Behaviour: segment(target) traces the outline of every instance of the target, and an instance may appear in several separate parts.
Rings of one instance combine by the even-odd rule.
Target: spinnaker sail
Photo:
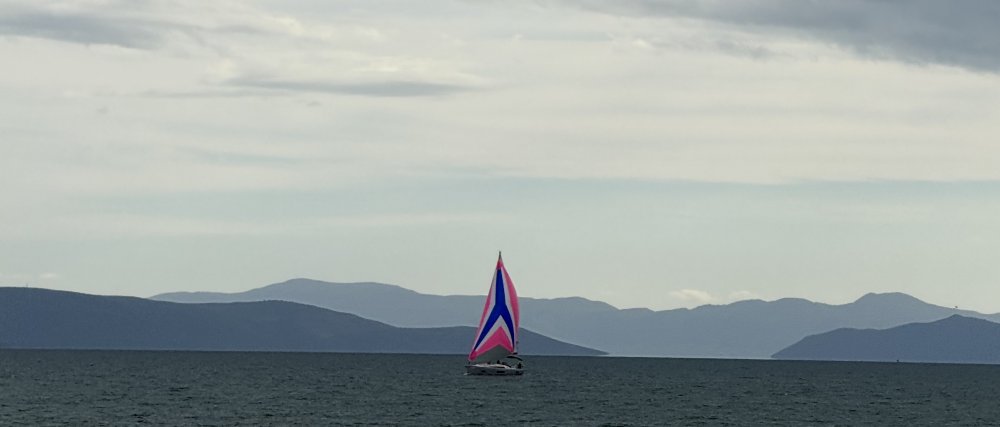
[[[472,364],[498,360],[517,353],[519,318],[519,309],[517,296],[514,284],[505,268],[501,254],[498,259],[490,289],[468,359]]]

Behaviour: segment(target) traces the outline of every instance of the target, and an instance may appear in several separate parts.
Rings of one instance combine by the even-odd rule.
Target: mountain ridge
[[[402,328],[348,314],[309,305],[277,300],[251,302],[186,304],[122,296],[104,296],[37,288],[0,288],[0,341],[8,348],[180,350],[223,351],[294,351],[465,354],[476,329],[464,326],[441,328]],[[602,355],[600,351],[555,340],[522,328],[520,336],[522,352],[527,355]]]
[[[615,355],[734,358],[766,358],[807,336],[843,327],[884,328],[915,322],[936,320],[955,314],[998,320],[1000,316],[936,306],[902,293],[869,293],[852,302],[837,305],[814,302],[800,298],[784,298],[772,301],[747,300],[725,305],[712,305],[656,311],[640,308],[619,309],[607,303],[576,297],[556,299],[521,298],[522,325],[549,337],[607,351]],[[434,326],[475,325],[481,313],[484,296],[464,295],[445,296],[424,294],[394,285],[379,285],[377,296],[362,284],[356,283],[347,285],[304,279],[297,279],[238,293],[205,293],[197,295],[181,293],[160,294],[151,298],[169,300],[230,301],[264,299],[285,299],[351,313],[397,326]],[[298,289],[289,294],[287,289]]]

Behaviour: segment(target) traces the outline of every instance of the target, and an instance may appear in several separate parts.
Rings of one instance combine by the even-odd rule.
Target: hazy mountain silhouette
[[[954,314],[1000,320],[997,315],[989,315],[932,305],[902,293],[868,294],[849,304],[835,305],[811,302],[803,299],[787,298],[774,301],[748,300],[725,305],[708,305],[695,308],[658,311],[643,309],[618,309],[605,303],[578,298],[541,299],[521,298],[522,325],[552,338],[606,351],[618,355],[742,358],[766,358],[806,336],[846,327],[863,328],[885,328],[910,323],[938,320]],[[272,299],[298,302],[350,313],[398,326],[432,326],[475,325],[482,311],[483,296],[439,296],[422,294],[396,286],[376,283],[332,283],[303,279],[289,281],[239,293],[174,293],[158,295],[154,299],[183,302],[254,301]]]
[[[269,301],[238,303],[182,304],[129,297],[101,296],[33,288],[0,288],[0,343],[9,348],[118,349],[364,352],[463,354],[468,352],[475,329],[463,326],[440,328],[401,328],[347,314],[313,306],[283,301]],[[600,355],[599,351],[565,343],[522,329],[520,351],[527,355]]]
[[[862,361],[940,362],[949,363],[1000,363],[1000,324],[984,320],[955,315],[944,319],[928,323],[914,323],[883,330],[867,329],[840,329],[807,337],[795,344],[776,353],[773,357],[777,359]]]
[[[463,325],[476,326],[482,312],[485,296],[458,295],[444,296],[423,294],[397,286],[372,282],[354,283],[334,283],[305,279],[293,279],[288,281],[238,293],[194,292],[181,292],[160,294],[151,298],[156,300],[189,303],[220,302],[241,302],[271,300],[281,300],[314,305],[342,312],[354,314],[398,326],[415,327],[433,327]],[[600,312],[617,312],[616,308],[608,304],[579,298],[537,299],[521,297],[519,301],[523,315],[536,319],[543,319],[549,315],[581,317]]]

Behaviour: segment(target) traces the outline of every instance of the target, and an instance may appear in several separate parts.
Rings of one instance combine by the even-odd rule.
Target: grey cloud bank
[[[160,33],[154,29],[149,28],[151,23],[112,21],[101,17],[88,15],[33,12],[16,13],[0,15],[0,34],[19,36],[36,37],[83,44],[100,44],[115,45],[130,48],[150,49],[160,46],[162,42]]]
[[[915,63],[952,65],[976,70],[994,72],[1000,72],[1000,3],[988,0],[935,1],[830,0],[810,1],[786,0],[753,0],[729,2],[682,0],[626,0],[614,2],[584,1],[583,6],[592,10],[636,16],[646,15],[691,18],[715,22],[756,32],[777,32],[815,39],[840,46],[872,58],[898,60]]]

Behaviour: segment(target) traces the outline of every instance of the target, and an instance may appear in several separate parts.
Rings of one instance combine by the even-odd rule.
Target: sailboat
[[[466,374],[471,375],[520,375],[524,373],[523,361],[517,354],[519,318],[519,309],[516,291],[503,263],[502,254],[499,254],[493,278],[476,334],[466,367]]]

